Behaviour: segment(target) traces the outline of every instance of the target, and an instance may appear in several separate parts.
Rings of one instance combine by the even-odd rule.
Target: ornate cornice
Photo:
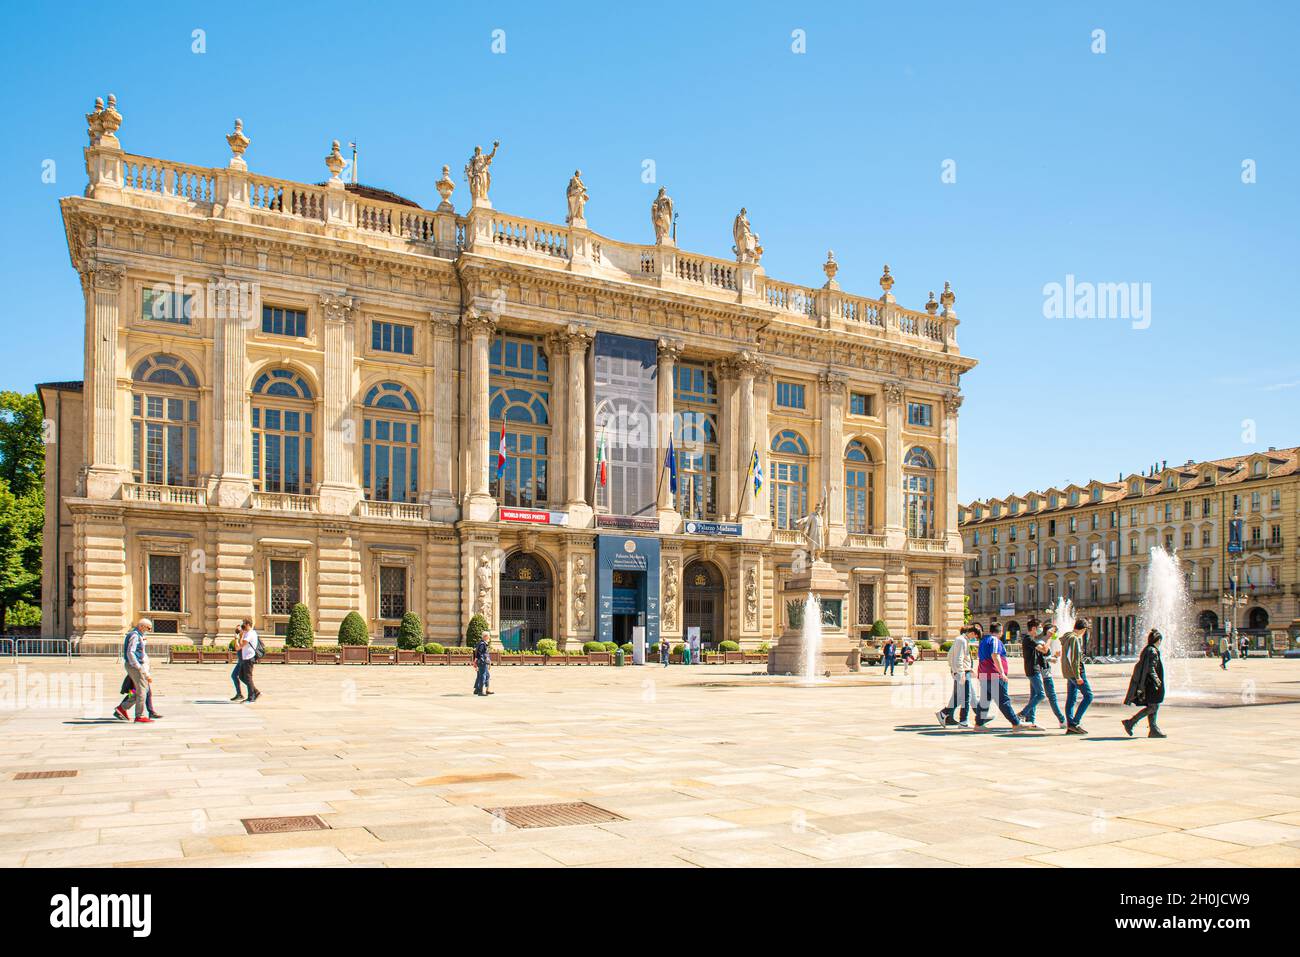
[[[86,257],[80,268],[83,285],[98,291],[115,292],[119,290],[126,271],[121,263],[100,261],[92,257]]]

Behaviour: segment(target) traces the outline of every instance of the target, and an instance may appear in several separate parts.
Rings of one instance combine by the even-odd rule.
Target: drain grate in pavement
[[[266,834],[329,829],[328,825],[317,816],[289,816],[243,819],[242,822],[248,834]]]
[[[38,780],[60,778],[68,778],[77,776],[78,771],[74,770],[47,770],[43,771],[29,771],[16,773],[13,780],[17,781],[22,780]]]
[[[606,823],[627,820],[622,816],[585,802],[571,802],[491,808],[482,809],[518,828],[557,827]]]

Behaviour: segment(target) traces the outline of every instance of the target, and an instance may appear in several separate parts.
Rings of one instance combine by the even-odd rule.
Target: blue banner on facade
[[[598,535],[596,541],[597,560],[598,628],[597,640],[605,641],[631,640],[630,627],[644,624],[647,646],[658,642],[660,630],[660,543],[658,539],[613,535]],[[620,573],[621,586],[616,589],[614,583],[615,571]],[[620,618],[621,632],[616,635],[615,616]]]

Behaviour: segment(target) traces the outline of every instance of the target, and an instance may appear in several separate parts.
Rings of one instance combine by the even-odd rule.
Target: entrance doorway
[[[684,573],[683,603],[685,628],[699,627],[702,647],[713,647],[725,638],[724,622],[725,590],[721,574],[715,565],[710,562],[699,560],[688,565]]]
[[[517,552],[506,560],[500,585],[500,606],[501,644],[508,650],[533,650],[542,638],[549,637],[551,628],[551,595],[552,583],[543,563],[534,556]]]

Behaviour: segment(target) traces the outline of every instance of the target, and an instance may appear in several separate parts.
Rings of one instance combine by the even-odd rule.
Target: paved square
[[[156,703],[166,720],[141,727],[107,719],[122,674],[113,660],[2,659],[0,668],[0,866],[482,866],[1287,866],[1300,865],[1300,702],[1247,707],[1165,707],[1161,722],[1169,739],[1124,738],[1118,722],[1128,666],[1095,667],[1089,738],[1064,737],[1044,708],[1051,732],[1020,735],[941,731],[933,720],[947,673],[940,663],[925,663],[889,681],[875,669],[833,687],[801,688],[756,673],[756,666],[494,668],[494,697],[475,699],[470,667],[261,666],[257,676],[266,696],[255,705],[229,703],[228,667],[156,664]],[[1191,662],[1190,680],[1219,704],[1300,696],[1300,662],[1255,659],[1221,672],[1214,661]],[[584,801],[624,818],[588,826],[516,828],[483,808]],[[249,834],[244,819],[318,815],[329,829]],[[90,713],[70,694],[97,686],[104,695]],[[74,770],[77,776],[15,780],[20,772]],[[1012,693],[1022,701],[1028,684],[1016,677]]]

